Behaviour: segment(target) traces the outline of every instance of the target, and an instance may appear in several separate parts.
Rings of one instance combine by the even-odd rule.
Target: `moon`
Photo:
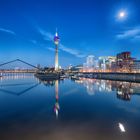
[[[118,14],[118,18],[121,19],[125,19],[127,15],[126,11],[120,11]]]
[[[125,17],[125,12],[123,11],[119,13],[119,17],[121,18]]]

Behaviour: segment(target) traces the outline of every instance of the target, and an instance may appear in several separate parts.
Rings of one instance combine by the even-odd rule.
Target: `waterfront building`
[[[102,56],[100,57],[99,58],[99,67],[101,70],[105,70],[106,68],[106,63],[107,57],[106,56]]]
[[[86,70],[88,68],[87,63],[83,63],[83,69]]]
[[[134,60],[132,65],[131,68],[132,72],[139,72],[140,74],[140,60]]]
[[[82,65],[78,65],[76,66],[72,66],[70,70],[73,72],[78,72],[83,69],[83,66]]]
[[[116,63],[117,67],[117,71],[126,72],[131,72],[132,70],[132,66],[135,59],[136,58],[132,58],[131,55],[131,53],[129,52],[124,52],[117,54],[117,62]]]
[[[40,69],[41,67],[41,65],[39,64],[37,64],[37,68]]]
[[[86,61],[87,62],[83,64],[83,70],[88,71],[90,71],[94,69],[95,65],[95,56],[91,55],[89,55],[88,57],[87,55]]]
[[[95,58],[93,55],[89,55],[87,58],[87,59],[86,63],[88,68],[93,68],[94,64],[94,58]]]
[[[112,56],[103,56],[99,57],[99,68],[102,70],[110,70],[112,67],[112,63],[116,62],[116,57]]]
[[[112,64],[116,62],[116,57],[112,56],[108,56],[106,62],[106,68],[107,70],[111,70],[112,66]]]
[[[95,70],[99,70],[99,60],[97,59],[95,60],[94,61],[94,68]]]

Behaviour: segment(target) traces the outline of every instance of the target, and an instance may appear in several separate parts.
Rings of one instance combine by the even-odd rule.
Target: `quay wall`
[[[107,73],[103,72],[101,73],[97,73],[93,72],[95,73],[83,73],[84,75],[84,77],[90,78],[101,79],[112,80],[125,81],[140,82],[140,73]]]

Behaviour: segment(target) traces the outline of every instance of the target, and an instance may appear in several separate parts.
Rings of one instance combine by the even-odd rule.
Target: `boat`
[[[55,72],[51,73],[45,73],[39,72],[34,75],[41,80],[55,80],[60,79],[60,73]]]

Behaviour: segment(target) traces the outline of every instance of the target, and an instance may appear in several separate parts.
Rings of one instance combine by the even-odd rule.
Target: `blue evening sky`
[[[0,0],[0,63],[18,58],[29,62],[35,65],[40,64],[43,66],[54,66],[54,49],[55,47],[52,41],[54,35],[57,27],[60,38],[59,53],[59,61],[61,66],[67,66],[71,64],[75,65],[83,63],[88,55],[103,56],[114,56],[118,53],[124,51],[131,51],[133,56],[140,60],[140,54],[139,56],[140,48],[140,0]],[[118,15],[120,11],[125,11],[125,18],[120,19]]]

